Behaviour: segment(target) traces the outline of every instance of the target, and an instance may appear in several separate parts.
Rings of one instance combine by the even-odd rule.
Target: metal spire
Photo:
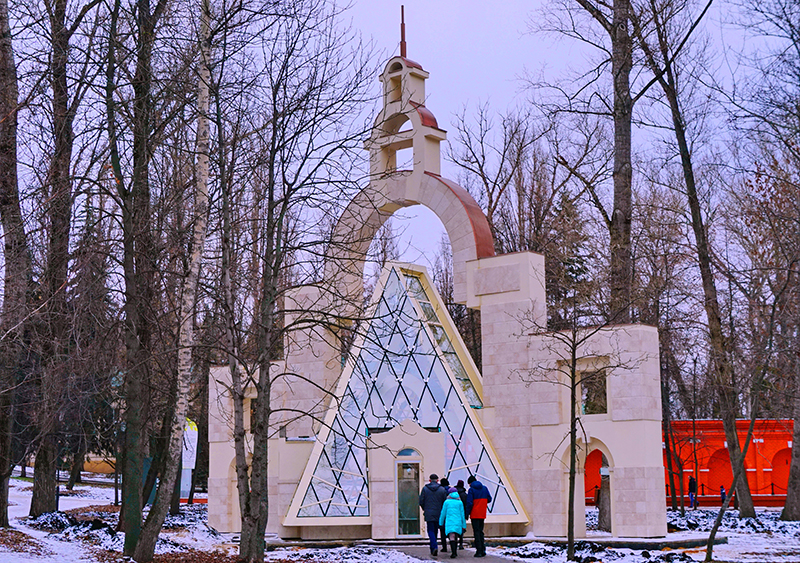
[[[401,24],[400,28],[401,32],[400,49],[400,57],[407,58],[407,52],[405,36],[404,10],[404,6],[401,5]]]

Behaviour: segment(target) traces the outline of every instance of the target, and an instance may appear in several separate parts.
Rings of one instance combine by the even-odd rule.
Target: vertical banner
[[[180,486],[180,495],[182,499],[187,499],[190,492],[192,480],[192,472],[196,466],[198,436],[199,434],[197,424],[193,421],[187,418],[183,437],[182,466]]]

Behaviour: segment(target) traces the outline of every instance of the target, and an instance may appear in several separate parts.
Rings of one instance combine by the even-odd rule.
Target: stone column
[[[482,419],[488,435],[528,516],[541,509],[538,498],[534,503],[534,490],[531,474],[533,451],[531,427],[530,391],[525,381],[528,365],[528,334],[533,326],[545,322],[544,256],[529,252],[484,258],[467,262],[467,305],[481,310],[482,355],[483,359],[482,373],[484,408]],[[555,469],[555,482],[560,481],[560,471]]]

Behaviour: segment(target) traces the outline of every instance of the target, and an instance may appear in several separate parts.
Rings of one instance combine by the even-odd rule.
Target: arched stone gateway
[[[474,474],[492,493],[485,529],[488,536],[526,535],[563,536],[567,535],[568,476],[563,463],[568,456],[570,399],[568,373],[570,364],[593,385],[577,397],[594,397],[581,414],[581,452],[599,449],[608,461],[611,534],[629,537],[658,537],[666,533],[657,329],[639,325],[608,326],[581,334],[572,350],[563,334],[548,332],[543,255],[527,252],[496,256],[487,220],[472,197],[460,186],[440,176],[440,144],[447,136],[425,104],[425,70],[402,55],[389,60],[381,76],[384,103],[365,148],[370,152],[371,182],[347,206],[335,228],[323,276],[334,288],[330,295],[362,296],[364,257],[377,230],[397,209],[422,203],[443,222],[452,246],[455,300],[481,311],[482,366],[475,365],[425,268],[408,264],[390,264],[383,272],[357,334],[345,359],[335,337],[316,324],[297,322],[314,315],[324,301],[327,313],[348,319],[354,305],[337,305],[317,287],[307,286],[287,297],[287,307],[298,312],[285,323],[299,327],[285,342],[285,361],[273,365],[275,376],[271,399],[276,407],[302,414],[281,420],[269,447],[270,532],[288,538],[392,538],[424,535],[412,494],[431,473],[462,481]],[[235,531],[229,469],[233,456],[227,367],[211,369],[209,408],[210,428],[209,524],[223,531]],[[412,150],[411,170],[398,170],[398,151]],[[584,493],[583,474],[579,469],[577,495]],[[576,536],[586,536],[583,521],[576,523]]]

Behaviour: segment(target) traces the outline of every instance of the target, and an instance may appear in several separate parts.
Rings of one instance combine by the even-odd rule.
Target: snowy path
[[[715,560],[734,563],[800,563],[800,523],[779,522],[777,511],[760,511],[758,521],[740,520],[734,510],[726,515],[721,533],[729,538],[729,543],[715,546]],[[31,483],[11,479],[9,517],[14,528],[36,540],[40,547],[37,553],[19,553],[0,545],[0,563],[99,563],[93,549],[78,541],[63,541],[64,535],[56,535],[27,526],[24,520],[28,513],[31,499]],[[307,549],[295,547],[267,552],[266,560],[303,563],[417,563],[428,560],[450,561],[449,555],[430,557],[426,546],[394,547],[363,546],[349,548],[325,549]],[[219,535],[206,527],[204,508],[183,508],[172,530],[165,532],[161,552],[180,550],[188,547],[207,553],[230,546],[230,535]],[[585,545],[581,548],[583,557],[605,563],[645,563],[689,561],[701,561],[705,554],[704,548],[642,552],[625,549],[606,549],[596,546]],[[534,542],[513,548],[489,547],[485,561],[494,562],[515,560],[536,563],[565,563],[565,550]],[[94,505],[109,505],[113,503],[114,489],[87,485],[78,485],[78,495],[61,497],[59,507],[62,511]],[[671,513],[670,520],[684,529],[694,531],[670,534],[673,539],[687,534],[695,537],[709,528],[715,514],[711,511],[697,510],[683,518]],[[111,542],[105,542],[105,547],[120,550],[121,534],[117,534]],[[473,560],[474,549],[460,551],[458,560]]]
[[[33,484],[12,478],[10,482],[9,499],[9,521],[13,527],[36,539],[43,546],[43,552],[39,555],[20,553],[14,552],[0,546],[0,562],[7,563],[53,562],[64,563],[95,563],[97,560],[89,549],[84,548],[80,543],[55,540],[48,532],[32,529],[19,520],[28,516],[31,498],[30,488]],[[109,504],[113,502],[113,489],[76,485],[75,490],[80,492],[80,496],[61,496],[59,503],[59,509],[63,511],[84,506]]]

